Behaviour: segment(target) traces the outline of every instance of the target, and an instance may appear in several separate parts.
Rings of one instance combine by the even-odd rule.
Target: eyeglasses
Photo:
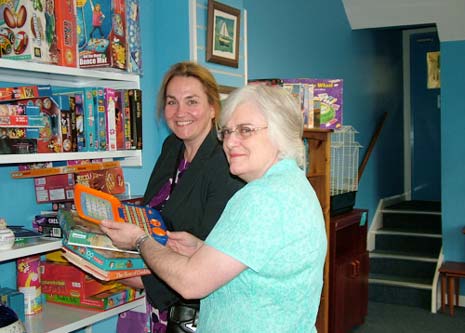
[[[246,139],[252,136],[252,134],[260,130],[269,128],[267,126],[263,127],[253,127],[246,125],[238,125],[237,127],[233,129],[229,128],[223,128],[218,130],[217,134],[219,141],[223,141],[228,138],[233,134],[231,133],[237,133],[241,139]]]

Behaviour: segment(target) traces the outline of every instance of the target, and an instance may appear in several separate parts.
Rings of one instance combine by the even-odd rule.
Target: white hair
[[[305,164],[305,159],[304,146],[302,138],[303,132],[303,116],[299,106],[296,100],[289,92],[282,88],[277,86],[250,85],[237,89],[231,93],[225,102],[219,118],[218,124],[219,128],[224,127],[234,113],[238,106],[248,102],[256,105],[265,118],[268,124],[268,131],[270,138],[277,148],[279,152],[278,159],[290,158],[295,160],[299,166],[303,169]]]

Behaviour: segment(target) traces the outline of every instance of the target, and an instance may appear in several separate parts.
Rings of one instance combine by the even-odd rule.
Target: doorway
[[[404,31],[404,160],[404,190],[409,200],[441,201],[441,155],[440,146],[441,142],[440,129],[440,86],[440,80],[434,81],[428,75],[435,66],[439,66],[439,41],[436,29],[418,29]]]

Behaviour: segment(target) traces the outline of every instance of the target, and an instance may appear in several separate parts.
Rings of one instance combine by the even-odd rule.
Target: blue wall
[[[344,107],[343,124],[352,126],[360,132],[356,138],[364,148],[360,152],[360,162],[368,146],[377,124],[384,112],[388,112],[387,120],[361,179],[357,197],[356,207],[369,208],[369,213],[372,218],[380,198],[399,194],[403,191],[402,120],[403,87],[402,82],[402,37],[400,31],[352,31],[350,27],[341,1],[335,0],[321,1],[293,0],[292,3],[281,1],[255,0],[245,0],[244,7],[248,10],[249,70],[249,78],[277,77],[282,78],[302,77],[325,78],[342,78],[344,82]]]
[[[464,174],[465,168],[465,111],[464,107],[465,97],[463,90],[465,86],[465,64],[463,60],[465,53],[465,40],[456,42],[441,42],[441,126],[442,200],[443,224],[443,246],[445,259],[452,261],[465,261],[465,235],[461,232],[465,225],[465,178]]]
[[[249,78],[278,77],[286,78],[299,77],[344,78],[344,123],[354,126],[360,133],[356,138],[364,147],[360,152],[360,160],[364,154],[378,122],[384,112],[388,112],[388,118],[361,180],[357,197],[357,206],[369,209],[371,219],[380,199],[403,192],[402,82],[402,36],[400,31],[362,30],[352,31],[347,20],[341,0],[318,1],[296,0],[289,2],[278,0],[243,0],[243,7],[248,11],[248,62]],[[143,168],[125,168],[125,177],[131,184],[133,194],[143,194],[152,166],[159,154],[162,140],[167,134],[166,126],[155,119],[155,99],[162,75],[170,65],[176,62],[189,59],[189,0],[141,0],[141,14],[144,72],[140,82],[143,90],[144,124]],[[463,175],[465,153],[463,127],[465,115],[462,89],[465,85],[464,42],[441,43],[442,117],[442,182],[444,249],[446,260],[465,260],[465,239],[460,230],[465,224],[461,217],[465,215],[464,197],[465,179]],[[9,174],[16,168],[0,165],[0,216],[6,217],[8,223],[29,225],[34,214],[44,208],[36,204],[30,179],[12,180]],[[0,264],[0,270],[12,274],[0,274],[0,286],[15,287],[14,263]],[[94,326],[94,332],[115,332],[115,321],[111,319]],[[238,8],[237,1],[228,2]]]

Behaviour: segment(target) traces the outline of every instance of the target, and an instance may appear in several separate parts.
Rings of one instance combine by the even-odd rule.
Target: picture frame
[[[241,12],[240,10],[212,0],[208,0],[208,15],[207,38],[206,61],[220,64],[226,66],[238,68],[239,62],[240,21]]]
[[[219,89],[220,99],[222,101],[226,99],[229,95],[230,93],[236,89],[236,87],[227,86],[223,85],[219,85]]]

